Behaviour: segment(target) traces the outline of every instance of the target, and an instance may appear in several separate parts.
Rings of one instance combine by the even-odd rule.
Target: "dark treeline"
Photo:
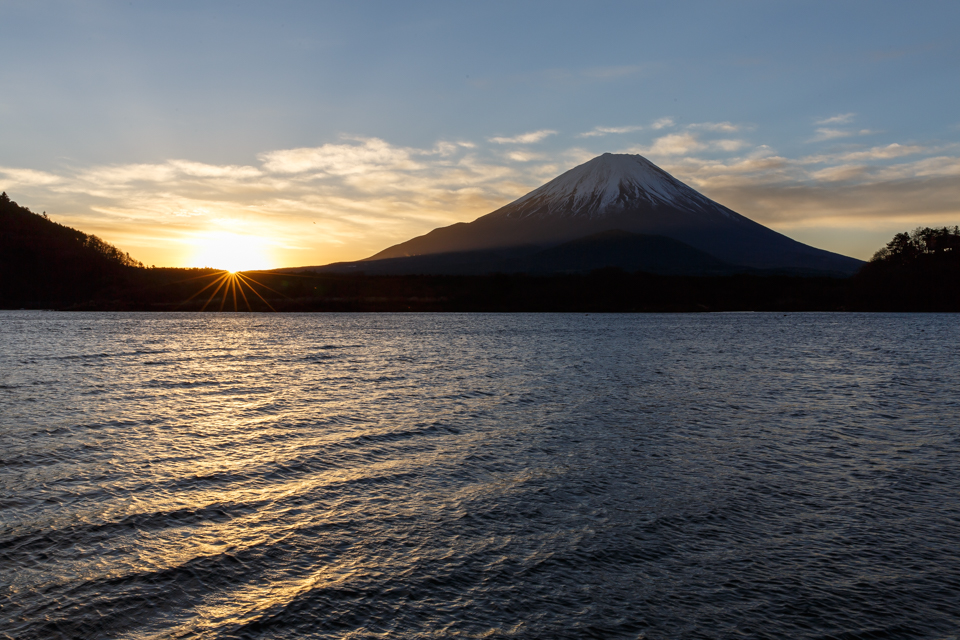
[[[454,276],[382,276],[264,272],[248,272],[232,278],[215,269],[145,268],[125,253],[95,237],[60,225],[17,205],[4,195],[0,199],[0,308],[46,308],[79,310],[208,311],[533,311],[622,312],[695,311],[960,311],[960,229],[922,229],[898,235],[852,278],[740,275],[703,277],[667,276],[603,269],[584,274],[538,276],[518,275]]]
[[[852,304],[873,310],[886,311],[960,311],[960,228],[954,227],[918,228],[911,233],[899,233],[860,270],[851,283]]]
[[[200,277],[177,270],[153,270],[151,285],[128,291],[118,298],[100,298],[71,307],[92,310],[126,309],[130,310],[285,311],[553,311],[622,312],[760,310],[837,310],[845,308],[846,281],[834,278],[764,277],[753,276],[707,277],[663,276],[606,269],[580,275],[532,276],[521,275],[439,276],[294,275],[268,272],[244,272],[233,285],[203,287],[217,281],[218,273],[211,272]]]
[[[0,303],[7,308],[13,306],[36,307],[58,307],[96,298],[111,288],[128,288],[135,280],[143,265],[115,247],[96,237],[49,220],[45,214],[36,214],[12,201],[5,192],[0,195]]]

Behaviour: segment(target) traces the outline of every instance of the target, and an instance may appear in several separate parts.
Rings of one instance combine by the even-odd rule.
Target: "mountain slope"
[[[711,200],[673,177],[641,156],[604,154],[568,171],[517,200],[470,223],[460,223],[441,228],[391,247],[370,257],[368,261],[434,254],[503,249],[528,245],[548,247],[606,231],[619,230],[638,234],[666,236],[687,244],[726,263],[760,269],[781,269],[852,274],[862,263],[858,260],[805,245],[765,227]]]
[[[642,272],[666,275],[726,275],[744,271],[744,268],[725,263],[708,254],[676,240],[663,236],[635,234],[619,230],[611,230],[560,244],[504,265],[503,272],[539,274],[562,273],[584,273],[607,267],[615,267],[628,272]]]
[[[485,275],[494,273],[543,275],[585,273],[608,267],[614,267],[630,272],[640,271],[664,275],[725,275],[754,271],[748,268],[725,263],[704,252],[676,240],[662,236],[635,234],[615,229],[546,248],[530,245],[509,248],[429,254],[405,257],[332,264],[327,266],[281,270],[286,271],[314,271],[320,273],[364,273],[368,275]]]
[[[142,265],[127,254],[97,237],[54,222],[21,206],[2,193],[0,197],[0,298],[0,307],[56,306],[86,300],[98,292],[118,283],[125,283],[133,268]]]

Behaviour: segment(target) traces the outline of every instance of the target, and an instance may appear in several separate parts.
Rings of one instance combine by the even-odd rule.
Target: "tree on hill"
[[[928,256],[933,256],[935,260],[951,260],[960,259],[960,226],[936,228],[918,228],[910,233],[898,233],[887,245],[876,252],[870,262],[889,263],[901,265],[908,265],[931,260]]]
[[[899,311],[960,311],[960,226],[935,228],[918,228],[911,232],[897,233],[886,246],[877,251],[871,260],[861,268],[854,280],[854,290],[859,306],[876,310]]]
[[[29,244],[55,238],[63,242],[72,243],[74,248],[79,251],[87,251],[92,254],[125,266],[143,267],[144,265],[116,247],[91,234],[87,234],[52,221],[44,214],[37,214],[11,200],[5,191],[0,196],[0,228],[4,233],[6,245],[18,242]]]
[[[144,266],[128,254],[97,237],[60,224],[17,204],[4,191],[0,196],[0,298],[0,306],[9,308],[21,306],[34,307],[63,306],[83,301],[129,279],[133,272]]]

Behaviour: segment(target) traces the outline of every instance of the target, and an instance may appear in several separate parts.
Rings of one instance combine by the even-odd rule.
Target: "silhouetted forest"
[[[880,311],[960,311],[960,226],[936,228],[918,228],[910,233],[899,233],[866,264],[860,270],[851,283],[852,303],[861,308]]]
[[[246,272],[233,277],[217,269],[147,268],[120,250],[95,237],[56,223],[14,203],[4,193],[0,198],[0,308],[47,308],[72,310],[215,311],[547,311],[592,312],[723,311],[960,311],[960,230],[955,228],[921,229],[898,235],[852,278],[805,277],[781,275],[669,276],[607,268],[581,274],[550,275],[404,276],[266,272]]]
[[[5,192],[0,195],[0,305],[7,307],[60,307],[99,297],[111,288],[126,289],[135,284],[138,273],[142,272],[143,265],[115,247],[98,238],[49,220],[45,214],[36,214],[12,201]]]

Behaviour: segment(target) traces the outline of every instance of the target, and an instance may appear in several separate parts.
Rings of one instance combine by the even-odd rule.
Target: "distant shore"
[[[226,272],[211,270],[162,269],[135,269],[128,273],[128,279],[87,299],[45,299],[39,290],[37,298],[6,301],[0,307],[86,311],[341,312],[696,312],[749,311],[960,311],[960,297],[930,295],[921,290],[904,291],[898,296],[875,290],[858,278],[802,277],[741,275],[717,277],[666,276],[605,269],[586,274],[545,276],[507,275],[471,276],[381,276],[242,272],[235,282],[225,282]]]

